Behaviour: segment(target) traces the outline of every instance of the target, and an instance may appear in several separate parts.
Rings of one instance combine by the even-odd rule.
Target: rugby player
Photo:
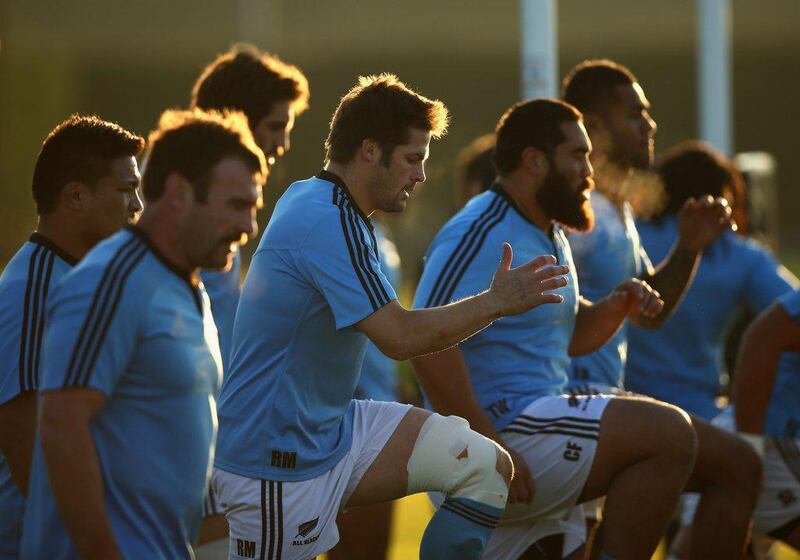
[[[563,395],[570,356],[589,353],[611,337],[626,317],[649,318],[661,311],[661,299],[647,284],[634,278],[622,282],[610,295],[594,304],[579,296],[577,277],[571,271],[569,284],[556,291],[565,300],[561,305],[543,307],[497,322],[454,348],[413,361],[430,406],[443,413],[458,414],[468,419],[472,427],[510,450],[517,472],[506,512],[488,545],[486,557],[517,559],[541,538],[563,531],[574,504],[606,495],[607,520],[603,533],[603,558],[632,559],[648,558],[654,552],[694,462],[695,437],[685,413],[673,406],[647,400],[607,395]],[[494,159],[499,176],[489,192],[479,195],[444,226],[430,246],[414,304],[419,307],[443,305],[486,289],[492,279],[488,265],[499,258],[499,240],[512,242],[521,261],[547,250],[554,250],[560,263],[574,269],[565,229],[588,230],[594,221],[588,201],[592,187],[591,146],[578,110],[557,100],[537,99],[513,105],[499,120]],[[574,552],[584,538],[581,518],[557,557]]]
[[[716,420],[719,424],[738,431],[740,435],[752,444],[762,458],[764,466],[763,484],[753,518],[753,530],[784,542],[800,551],[800,417],[800,394],[797,377],[800,369],[800,292],[794,291],[785,294],[753,321],[743,337],[733,379],[734,415],[731,409]]]
[[[755,316],[772,304],[776,298],[799,287],[797,278],[777,262],[763,245],[743,235],[746,227],[745,188],[741,175],[727,158],[704,143],[689,141],[673,147],[660,158],[656,170],[667,197],[664,210],[647,220],[637,220],[636,225],[644,250],[656,260],[664,259],[678,236],[678,212],[688,198],[699,199],[707,195],[733,200],[732,207],[738,228],[738,232],[726,231],[705,251],[694,278],[681,303],[658,330],[644,329],[634,325],[630,326],[625,377],[626,388],[676,405],[694,415],[709,421],[719,414],[718,400],[721,390],[721,377],[724,370],[724,345],[731,327],[742,312]]]
[[[462,418],[445,417],[398,403],[352,400],[368,338],[386,355],[401,360],[450,347],[501,317],[562,299],[549,291],[564,285],[566,268],[547,255],[511,270],[512,248],[506,244],[490,289],[452,305],[429,310],[407,311],[396,300],[395,292],[380,269],[370,216],[374,211],[401,212],[418,184],[424,181],[430,140],[445,133],[448,116],[444,105],[413,92],[391,74],[362,78],[342,99],[332,119],[326,144],[326,168],[313,178],[292,184],[279,200],[247,274],[235,323],[231,368],[224,380],[219,403],[220,430],[212,484],[230,522],[230,558],[308,559],[329,549],[337,542],[336,515],[342,507],[380,502],[423,491],[443,491],[448,498],[429,524],[421,544],[421,559],[478,559],[506,501],[513,466],[507,454],[489,440],[473,432]]]
[[[167,111],[150,137],[142,188],[147,206],[138,222],[97,245],[74,269],[65,275],[49,301],[41,367],[39,444],[35,450],[23,533],[21,557],[54,559],[193,558],[191,546],[197,536],[216,429],[214,398],[222,374],[216,330],[198,275],[199,268],[229,267],[233,249],[256,231],[255,214],[267,168],[243,116]]]
[[[603,297],[611,292],[620,279],[632,276],[642,277],[659,292],[665,302],[660,314],[639,323],[648,328],[658,328],[679,303],[697,268],[702,252],[729,228],[731,209],[723,199],[688,199],[678,214],[678,239],[660,265],[653,267],[642,248],[627,199],[627,189],[634,170],[648,168],[652,164],[656,124],[649,114],[650,105],[639,82],[627,68],[607,60],[582,62],[564,79],[563,98],[577,107],[584,115],[587,131],[594,147],[592,162],[596,170],[596,189],[591,198],[596,227],[590,232],[572,232],[569,237],[582,295],[590,299]],[[693,526],[692,556],[705,559],[738,557],[744,546],[751,512],[755,505],[760,469],[758,459],[750,448],[734,437],[697,418],[692,418],[698,441],[698,454],[691,482],[692,489],[703,494]],[[573,359],[571,365],[571,387],[577,392],[617,390],[623,387],[628,325],[624,324],[614,337],[597,351]]]
[[[495,135],[491,133],[475,138],[472,142],[460,150],[457,156],[455,169],[458,207],[462,207],[475,196],[487,190],[493,183],[496,176],[496,172],[492,159],[492,154],[495,144]]]
[[[190,106],[206,110],[231,110],[244,112],[256,143],[263,152],[270,167],[291,148],[290,137],[297,117],[307,110],[310,95],[308,81],[299,68],[281,61],[277,56],[259,50],[251,45],[239,44],[228,52],[217,57],[205,67],[192,90]],[[235,313],[240,292],[241,276],[241,259],[237,252],[230,270],[224,272],[204,271],[202,278],[211,302],[212,312],[219,332],[223,363],[227,364]]]
[[[205,67],[192,89],[190,105],[205,110],[232,110],[244,112],[256,143],[271,166],[291,148],[290,138],[296,118],[308,109],[310,92],[307,79],[299,68],[284,62],[274,55],[261,51],[252,45],[241,44],[218,56]],[[201,277],[211,303],[212,312],[218,332],[224,371],[228,364],[234,320],[241,290],[242,263],[240,254],[235,252],[230,270],[222,271],[203,270]],[[210,487],[204,506],[204,518],[198,544],[227,539],[227,522]]]
[[[340,539],[338,544],[327,553],[330,560],[379,560],[385,558],[388,551],[393,509],[393,502],[382,502],[349,509],[338,517],[337,523]],[[369,399],[377,401],[398,401],[397,389],[397,363],[382,352],[371,340],[367,346],[357,385],[354,392],[354,399]],[[380,268],[395,291],[399,290],[401,283],[400,257],[384,223],[380,219],[380,215],[372,218]]]
[[[136,157],[144,147],[144,139],[116,125],[93,116],[74,115],[54,128],[45,138],[34,168],[32,190],[38,216],[37,229],[6,266],[0,280],[0,559],[18,558],[22,531],[23,495],[27,493],[36,424],[36,409],[46,305],[60,278],[77,263],[92,246],[134,220],[142,206],[137,191],[140,180]]]

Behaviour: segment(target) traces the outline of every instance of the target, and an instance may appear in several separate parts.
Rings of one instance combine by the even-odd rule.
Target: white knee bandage
[[[470,429],[467,421],[457,416],[444,416],[434,413],[423,424],[407,465],[409,494],[424,491],[442,492],[449,496],[468,498],[501,509],[505,507],[508,491],[507,485],[496,468],[498,448],[495,443]]]

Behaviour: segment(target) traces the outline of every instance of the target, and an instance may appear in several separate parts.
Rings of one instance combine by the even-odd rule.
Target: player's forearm
[[[31,465],[36,426],[36,391],[26,391],[0,407],[0,450],[5,458],[14,481],[18,488],[26,496]]]
[[[663,308],[654,318],[641,317],[636,320],[638,324],[646,328],[658,328],[670,315],[680,302],[692,280],[700,261],[701,253],[697,250],[688,247],[678,239],[667,257],[659,265],[652,275],[646,275],[643,279],[649,283],[651,287],[657,291],[664,303]]]
[[[89,560],[122,558],[112,532],[103,499],[103,484],[96,452],[87,422],[75,421],[62,421],[63,417],[56,423],[44,412],[40,428],[42,448],[54,499],[67,529],[76,545],[82,558]]]
[[[436,352],[452,347],[483,329],[500,317],[499,307],[489,291],[445,306],[412,310],[405,313],[401,327],[402,331],[392,350],[395,354],[387,353],[392,359],[403,360]]]
[[[575,327],[568,351],[570,356],[580,356],[595,351],[606,343],[620,328],[626,316],[624,311],[611,305],[609,298],[605,298],[594,304],[585,301],[581,302],[576,319]]]
[[[776,378],[780,355],[780,351],[776,346],[755,328],[758,323],[754,323],[743,338],[733,379],[732,393],[734,397],[736,425],[739,431],[757,434],[763,433],[766,413]]]
[[[412,361],[417,377],[431,404],[436,411],[444,415],[455,415],[466,419],[473,430],[495,441],[500,441],[497,432],[477,400],[470,380],[467,367],[460,349],[456,347],[441,352],[416,358]]]

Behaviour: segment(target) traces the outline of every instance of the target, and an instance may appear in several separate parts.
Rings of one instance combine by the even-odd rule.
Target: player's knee
[[[736,489],[739,493],[746,494],[755,499],[760,491],[762,472],[762,462],[760,458],[749,444],[733,434],[723,434],[731,440],[726,447],[726,457],[722,460],[726,466],[723,477],[731,487]]]
[[[686,412],[675,406],[664,403],[656,403],[657,417],[655,427],[657,431],[658,440],[661,444],[661,453],[670,456],[674,462],[685,467],[688,473],[693,468],[697,452],[697,434],[692,426],[690,417]]]
[[[421,429],[407,466],[408,476],[408,492],[435,491],[442,492],[449,496],[466,498],[502,509],[507,499],[508,486],[513,470],[511,458],[492,441],[471,430],[466,420],[455,416],[445,417],[434,413],[426,421]]]

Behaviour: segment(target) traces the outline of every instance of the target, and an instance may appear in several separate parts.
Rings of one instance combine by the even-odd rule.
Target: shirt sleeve
[[[373,231],[364,219],[351,208],[346,206],[326,214],[312,229],[297,256],[307,279],[324,296],[334,315],[337,329],[348,327],[365,318],[397,298],[394,289],[382,271],[379,262],[377,242]]]
[[[795,290],[780,297],[778,303],[794,321],[800,323],[800,291]]]
[[[776,298],[798,287],[798,280],[770,254],[763,246],[752,243],[751,247],[752,253],[752,261],[747,271],[747,280],[745,284],[745,300],[749,309],[755,313],[759,313],[774,302]]]
[[[45,337],[41,387],[43,391],[77,387],[92,387],[110,396],[133,355],[142,317],[146,311],[146,303],[137,301],[137,291],[130,281],[130,274],[107,274],[99,267],[85,268],[64,281],[49,306]]]
[[[446,235],[434,242],[425,258],[423,273],[416,292],[414,304],[414,308],[425,308],[441,306],[482,292],[489,288],[502,255],[502,247],[501,243],[484,242],[476,253],[464,242],[464,238],[457,235]]]

